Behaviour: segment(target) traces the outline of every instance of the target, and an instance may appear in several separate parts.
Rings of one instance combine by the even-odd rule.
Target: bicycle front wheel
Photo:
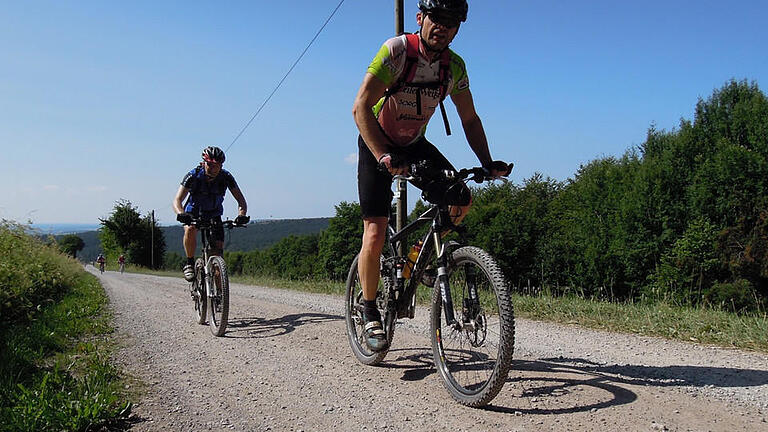
[[[348,340],[355,357],[362,363],[366,365],[378,365],[386,356],[389,349],[379,352],[372,352],[368,347],[365,341],[363,317],[363,293],[358,271],[359,254],[354,259],[349,271],[346,283],[345,302],[345,317]],[[377,303],[382,316],[385,315],[387,285],[378,288]],[[390,345],[394,334],[394,318],[390,322],[385,320],[388,341]],[[382,277],[385,283],[390,279]]]
[[[200,324],[205,324],[207,316],[207,294],[205,284],[204,262],[202,258],[198,258],[195,263],[195,278],[192,283],[191,294],[193,298],[197,323]]]
[[[453,252],[447,280],[453,301],[456,324],[449,326],[442,320],[443,306],[440,283],[435,284],[432,297],[431,318],[431,332],[434,360],[444,385],[454,399],[463,405],[478,407],[488,404],[500,391],[508,375],[514,348],[514,316],[509,285],[496,262],[488,253],[476,247],[462,247]],[[478,295],[469,295],[473,290]]]
[[[214,256],[210,258],[210,279],[213,285],[214,296],[208,298],[208,314],[210,329],[213,335],[218,336],[223,336],[226,330],[228,324],[229,302],[229,285],[226,264],[223,258],[218,256]]]

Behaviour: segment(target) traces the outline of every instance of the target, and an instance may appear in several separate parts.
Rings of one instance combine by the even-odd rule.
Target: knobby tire
[[[228,324],[229,302],[229,284],[226,264],[223,258],[219,256],[213,256],[209,259],[210,265],[210,280],[214,288],[215,296],[208,299],[208,315],[211,333],[215,336],[223,336],[226,330]]]
[[[456,319],[464,324],[461,330],[449,327],[444,323],[440,283],[436,283],[433,289],[430,322],[434,361],[444,386],[455,400],[466,406],[477,407],[486,405],[498,394],[507,378],[514,350],[514,315],[510,288],[497,263],[488,253],[479,248],[466,246],[453,251],[453,262],[449,267],[449,281]],[[466,280],[474,280],[480,294],[481,306],[463,307],[468,290]],[[469,268],[474,269],[476,277],[466,276],[473,273]]]
[[[202,258],[198,258],[195,263],[195,279],[192,283],[191,293],[194,301],[195,313],[196,319],[198,324],[205,324],[207,316],[207,295],[205,283],[204,263]]]

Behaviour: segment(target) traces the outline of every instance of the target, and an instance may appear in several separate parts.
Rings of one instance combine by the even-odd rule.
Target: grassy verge
[[[632,333],[647,336],[654,336],[675,340],[690,341],[730,348],[736,348],[768,352],[768,315],[764,314],[739,315],[729,312],[704,308],[679,307],[664,303],[652,304],[620,304],[565,297],[566,298],[515,296],[514,300],[517,315],[530,319],[580,325],[586,327],[616,332]]]
[[[105,307],[107,299],[96,278],[80,270],[68,292],[55,302],[49,301],[28,321],[3,326],[0,331],[0,430],[59,431],[91,430],[127,415],[131,405],[123,400],[120,373],[110,364],[108,354],[112,348],[106,337],[112,330],[110,325],[111,317]]]
[[[673,306],[665,303],[653,304],[609,303],[570,297],[527,296],[515,295],[513,299],[516,316],[534,320],[567,324],[608,331],[629,333],[718,346],[768,352],[768,314],[741,315],[712,309]],[[235,275],[229,278],[234,282],[310,292],[340,295],[344,294],[344,281],[290,280],[272,277]],[[431,297],[430,290],[420,285],[416,300],[421,304],[427,304]],[[152,272],[168,276],[180,276],[180,272]]]

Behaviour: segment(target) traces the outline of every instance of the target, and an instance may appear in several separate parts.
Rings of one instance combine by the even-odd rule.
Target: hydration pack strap
[[[447,95],[447,91],[450,75],[450,62],[451,58],[449,50],[447,48],[441,53],[439,75],[439,81],[430,83],[413,83],[418,63],[420,35],[413,32],[413,34],[406,34],[406,58],[404,68],[402,73],[395,83],[385,92],[385,98],[384,103],[393,94],[399,91],[406,83],[410,86],[420,89],[416,92],[416,107],[418,116],[422,114],[421,93],[421,89],[426,88],[439,88],[439,105],[441,112],[447,135],[451,136],[451,131],[443,101]]]

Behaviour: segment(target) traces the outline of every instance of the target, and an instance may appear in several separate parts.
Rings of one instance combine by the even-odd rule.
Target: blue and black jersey
[[[223,168],[213,180],[209,181],[206,176],[204,167],[201,165],[192,170],[184,176],[181,185],[190,190],[190,194],[184,210],[188,213],[195,215],[197,217],[208,217],[221,216],[223,213],[223,203],[224,197],[228,188],[238,188],[237,184],[232,174]]]

